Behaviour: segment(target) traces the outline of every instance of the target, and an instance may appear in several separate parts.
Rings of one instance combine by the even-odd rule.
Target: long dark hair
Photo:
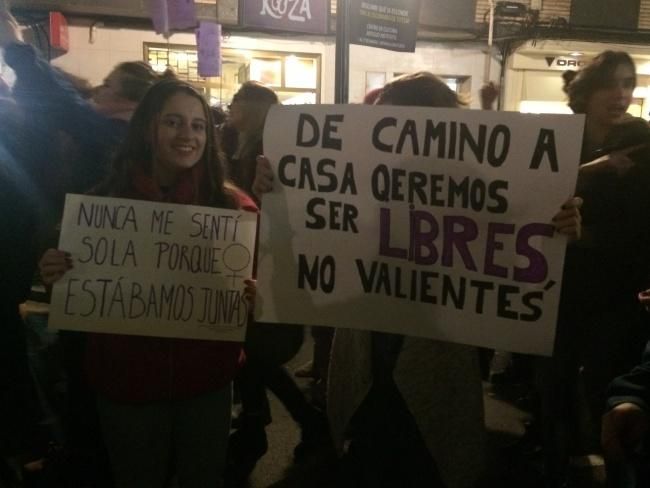
[[[232,103],[242,103],[241,109],[246,123],[245,129],[238,130],[230,123],[226,123],[222,136],[221,148],[228,161],[229,175],[234,182],[250,194],[252,194],[252,184],[254,180],[256,165],[256,157],[262,153],[263,134],[266,117],[271,106],[279,103],[278,95],[271,89],[255,81],[248,81],[243,83],[237,93],[233,96]]]
[[[158,75],[147,63],[140,61],[121,62],[112,71],[120,74],[120,85],[118,91],[120,95],[128,100],[135,102],[139,102],[143,97],[151,86],[158,81],[173,77],[166,74]]]
[[[190,171],[195,171],[202,176],[196,194],[196,204],[220,206],[230,208],[236,207],[233,192],[224,186],[225,178],[224,170],[215,142],[215,131],[210,109],[202,95],[190,85],[180,80],[171,79],[158,82],[149,89],[135,111],[130,122],[125,140],[115,156],[109,177],[100,187],[99,193],[117,196],[127,194],[130,188],[135,168],[140,167],[148,174],[152,174],[153,154],[153,145],[157,141],[151,140],[152,128],[167,101],[173,96],[180,93],[191,96],[200,102],[206,119],[206,141],[204,151],[200,159]]]
[[[457,108],[466,105],[466,102],[455,92],[448,87],[441,79],[429,72],[422,71],[411,74],[404,75],[386,84],[381,91],[376,99],[375,104],[386,104],[410,106],[416,106],[450,108]]]
[[[594,91],[605,87],[612,79],[617,68],[622,65],[628,65],[634,74],[634,83],[636,87],[636,70],[634,62],[630,56],[625,52],[607,50],[602,52],[584,67],[578,71],[566,71],[562,74],[564,83],[563,89],[569,98],[568,104],[574,113],[585,113],[589,99]]]

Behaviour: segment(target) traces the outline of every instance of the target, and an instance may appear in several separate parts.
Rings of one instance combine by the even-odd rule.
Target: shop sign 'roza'
[[[261,15],[268,15],[275,19],[281,19],[286,18],[291,21],[298,22],[305,22],[312,19],[310,4],[310,0],[283,0],[279,1],[269,0],[263,0]]]
[[[268,29],[317,34],[324,34],[328,32],[329,16],[329,2],[325,0],[248,0],[242,3],[242,10],[243,24],[248,27],[259,27]]]

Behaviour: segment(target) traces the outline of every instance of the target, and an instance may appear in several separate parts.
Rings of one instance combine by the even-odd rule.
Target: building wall
[[[648,119],[650,110],[650,53],[646,45],[620,44],[611,44],[563,40],[542,40],[534,42],[529,41],[521,46],[509,57],[505,80],[503,106],[505,110],[516,111],[525,109],[519,104],[523,101],[532,102],[536,105],[545,104],[544,111],[552,111],[556,113],[569,113],[566,103],[567,98],[563,90],[562,72],[566,69],[576,69],[576,66],[562,66],[555,63],[548,65],[548,58],[587,62],[605,49],[623,50],[629,53],[635,63],[637,72],[637,86],[632,109],[641,111],[634,114]],[[527,110],[536,111],[529,106]]]
[[[524,4],[530,8],[535,8],[536,4],[541,4],[540,17],[540,21],[549,21],[558,17],[562,17],[568,20],[570,14],[571,0],[516,0],[520,3]],[[482,23],[489,8],[489,0],[477,0],[476,21],[478,23]]]
[[[485,58],[482,44],[439,44],[419,42],[415,53],[400,53],[354,45],[350,46],[350,81],[349,90],[351,102],[361,102],[365,93],[366,71],[379,71],[405,73],[423,70],[431,71],[439,75],[471,77],[471,106],[478,107],[478,90],[482,84]],[[54,64],[74,74],[87,79],[93,84],[99,84],[114,65],[120,62],[143,59],[143,42],[165,43],[165,38],[150,31],[108,28],[99,25],[91,31],[91,26],[70,26],[70,52],[54,60]],[[335,41],[333,37],[281,36],[251,33],[245,36],[232,34],[224,39],[224,47],[257,50],[316,53],[321,54],[321,103],[333,103],[335,79]],[[174,34],[169,41],[173,44],[195,45],[194,35],[189,34]],[[498,72],[498,65],[494,62],[491,72],[496,76]]]
[[[560,17],[564,18],[568,20],[570,16],[571,0],[543,0],[540,15],[540,20],[549,20]]]
[[[639,29],[650,29],[650,1],[645,0],[641,0],[639,19]]]
[[[569,20],[571,4],[571,0],[536,0],[517,0],[519,4],[522,3],[530,7],[532,3],[541,3],[542,7],[540,13],[540,20],[545,21],[549,21],[555,18],[561,17]],[[640,5],[640,11],[638,29],[650,29],[650,0],[641,0]],[[489,0],[477,0],[477,7],[475,19],[477,23],[482,23],[486,12],[489,7]]]
[[[88,79],[93,85],[100,83],[113,66],[124,61],[143,60],[143,43],[147,42],[166,43],[165,38],[150,31],[108,28],[100,26],[92,29],[88,26],[69,26],[70,49],[68,53],[55,59],[53,64],[81,77]],[[245,49],[311,53],[320,54],[322,66],[321,75],[321,101],[332,101],[334,90],[334,75],[335,47],[332,38],[310,38],[299,36],[293,36],[289,38],[265,34],[245,36],[235,35],[225,36],[223,47]],[[168,40],[171,44],[195,45],[195,38],[193,34],[177,33]],[[329,65],[333,69],[323,69]]]
[[[485,57],[484,44],[456,43],[445,44],[418,42],[415,53],[401,53],[354,45],[350,46],[350,77],[349,98],[351,102],[361,102],[365,93],[365,84],[366,72],[380,72],[407,73],[423,70],[430,71],[438,75],[451,77],[466,76],[471,77],[470,98],[470,106],[477,109],[480,105],[478,95],[478,91],[483,82]],[[497,62],[493,62],[491,66],[492,78],[498,77],[499,70]]]

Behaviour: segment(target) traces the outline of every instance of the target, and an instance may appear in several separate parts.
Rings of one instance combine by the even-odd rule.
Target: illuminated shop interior
[[[320,102],[321,93],[320,84],[321,63],[320,54],[278,52],[222,48],[221,76],[204,78],[198,75],[198,56],[196,47],[190,46],[144,43],[144,59],[159,73],[171,68],[178,77],[192,84],[206,94],[211,105],[224,106],[228,104],[243,82],[253,80],[264,84],[275,91],[283,104],[312,104]]]

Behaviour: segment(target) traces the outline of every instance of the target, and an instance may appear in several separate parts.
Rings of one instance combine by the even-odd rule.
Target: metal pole
[[[349,0],[337,0],[336,23],[336,45],[335,68],[335,103],[340,104],[344,104],[348,103],[349,95],[349,9]]]
[[[490,80],[491,61],[492,55],[493,38],[494,26],[494,9],[495,7],[494,0],[489,0],[489,25],[487,54],[486,55],[484,69],[484,78],[483,82],[487,84]]]

